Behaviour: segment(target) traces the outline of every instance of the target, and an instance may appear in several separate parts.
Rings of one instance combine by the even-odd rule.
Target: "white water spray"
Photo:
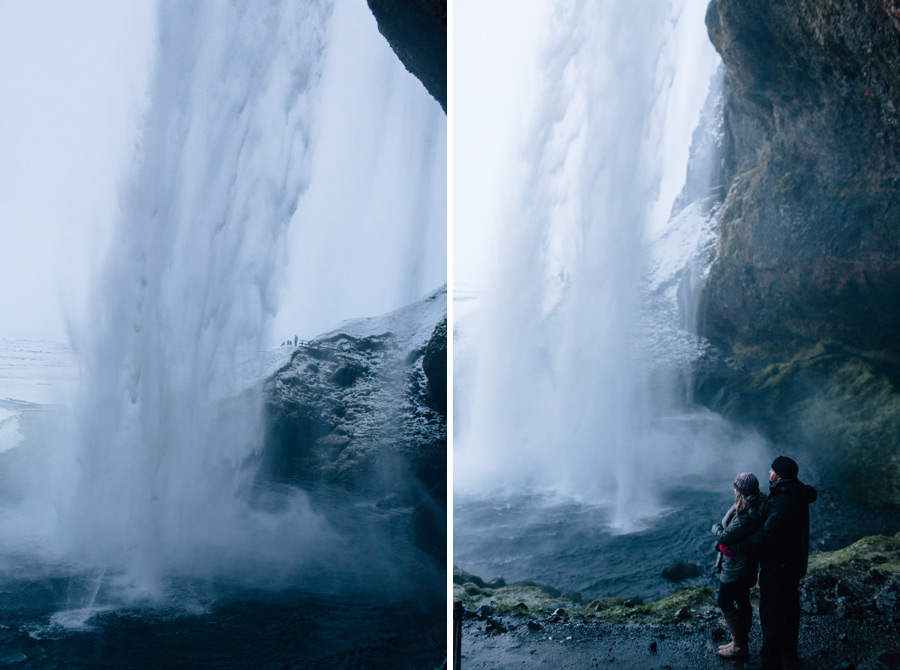
[[[671,204],[684,179],[688,148],[717,60],[706,36],[702,1],[622,3],[600,0],[558,2],[543,57],[540,93],[530,119],[530,133],[523,145],[524,178],[505,215],[497,271],[489,287],[482,321],[473,325],[472,343],[477,360],[473,384],[459,388],[464,408],[456,434],[456,483],[461,492],[472,486],[521,485],[611,503],[614,525],[628,527],[639,517],[659,510],[651,492],[656,484],[704,473],[719,435],[700,435],[709,417],[684,414],[668,369],[682,362],[647,358],[646,351],[659,350],[646,326],[644,288],[652,254],[649,241],[664,234]]]
[[[382,226],[379,246],[367,245],[368,254],[383,254],[394,275],[353,277],[382,287],[394,301],[443,283],[445,270],[429,268],[445,238],[443,197],[432,183],[441,180],[443,117],[438,106],[403,69],[379,34],[365,6],[314,0],[302,2],[160,3],[158,53],[135,171],[123,194],[122,209],[86,324],[75,330],[74,346],[84,357],[73,439],[60,442],[47,478],[56,516],[55,545],[49,552],[88,576],[89,587],[74,595],[73,611],[163,597],[173,578],[225,578],[254,585],[297,583],[296,576],[316,571],[315,586],[325,590],[377,566],[357,560],[361,549],[378,537],[341,538],[301,489],[287,488],[263,493],[265,509],[250,503],[262,437],[261,352],[272,340],[268,330],[278,310],[290,243],[288,225],[327,229],[328,202],[319,197],[311,204],[304,198],[313,188],[333,194],[334,165],[360,163],[379,175],[381,203],[370,198],[368,213],[395,212],[390,226]],[[381,88],[380,107],[373,111],[348,110],[335,95],[357,86],[366,92]],[[377,126],[399,106],[408,112],[409,127],[392,126],[373,146],[360,146],[369,129],[354,116]],[[331,276],[325,271],[310,285],[293,288],[339,305]],[[370,182],[362,170],[340,176],[344,199]],[[406,174],[390,172],[407,161],[424,181],[410,184]],[[352,43],[362,15],[372,36]],[[329,272],[353,275],[358,269],[331,262]],[[340,231],[346,249],[354,248],[344,229]],[[366,226],[365,216],[345,225]],[[399,156],[383,147],[403,147]]]

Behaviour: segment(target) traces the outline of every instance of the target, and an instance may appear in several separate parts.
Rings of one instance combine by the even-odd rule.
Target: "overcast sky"
[[[66,339],[66,318],[80,314],[91,274],[101,259],[103,242],[114,218],[120,181],[131,160],[137,122],[144,97],[155,41],[155,19],[153,3],[97,0],[63,3],[40,0],[0,0],[0,247],[0,338]]]

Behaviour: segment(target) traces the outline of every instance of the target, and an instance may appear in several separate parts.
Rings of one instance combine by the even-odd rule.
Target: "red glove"
[[[726,546],[720,543],[716,545],[716,549],[720,552],[725,556],[731,558],[736,554],[732,551]]]

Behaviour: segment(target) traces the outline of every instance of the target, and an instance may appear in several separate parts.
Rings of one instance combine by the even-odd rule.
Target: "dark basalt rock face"
[[[446,417],[434,407],[422,362],[431,325],[417,338],[388,331],[362,337],[340,332],[294,347],[288,360],[266,380],[264,391],[266,430],[261,475],[269,483],[337,487],[363,495],[385,509],[411,510],[409,529],[420,545],[443,563],[446,555]],[[436,300],[446,294],[442,293],[429,297]]]
[[[429,341],[423,356],[422,365],[423,370],[428,380],[428,390],[429,396],[435,408],[446,416],[447,402],[447,321],[446,316],[436,327]]]
[[[900,481],[900,403],[900,162],[900,0],[758,0],[712,0],[706,15],[709,34],[727,69],[721,105],[721,174],[713,181],[725,187],[719,192],[717,253],[699,297],[698,331],[718,349],[698,365],[697,398],[713,409],[756,426],[782,447],[811,450],[858,501],[874,505],[900,505],[898,486],[871,486],[867,481],[875,468],[879,480]]]
[[[706,15],[709,33],[726,66],[724,168],[730,185],[720,216],[720,249],[701,299],[699,328],[705,336],[725,342],[735,350],[786,358],[785,353],[828,340],[867,350],[900,350],[900,163],[900,33],[896,2],[858,2],[847,0],[768,0],[750,3],[739,0],[713,0]]]
[[[379,31],[386,39],[406,69],[419,79],[428,91],[440,104],[445,113],[447,109],[447,7],[446,0],[368,0],[368,6],[377,20]]]

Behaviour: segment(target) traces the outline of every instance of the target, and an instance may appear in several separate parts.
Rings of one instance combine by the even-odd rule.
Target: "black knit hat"
[[[775,473],[775,474],[783,479],[793,479],[797,477],[799,470],[797,463],[791,458],[784,456],[778,456],[773,462],[771,468]]]
[[[743,495],[748,496],[756,494],[759,492],[759,483],[755,475],[752,473],[746,472],[748,473],[741,473],[736,476],[733,483],[734,489]]]

